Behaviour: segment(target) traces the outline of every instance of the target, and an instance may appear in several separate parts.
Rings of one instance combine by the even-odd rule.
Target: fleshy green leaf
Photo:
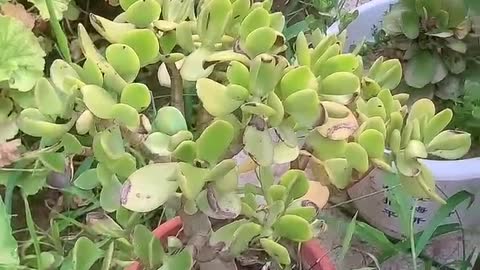
[[[152,63],[156,59],[159,54],[160,47],[159,42],[153,31],[146,29],[138,29],[127,32],[123,35],[120,42],[127,45],[133,49],[137,55],[140,61],[141,66],[145,66]]]
[[[54,171],[59,173],[63,173],[65,169],[66,161],[65,155],[61,153],[44,153],[39,156],[39,160],[43,163],[44,166]]]
[[[102,256],[102,252],[92,241],[85,237],[80,237],[76,242],[71,252],[72,260],[72,264],[73,270],[89,270],[98,259]]]
[[[133,246],[135,255],[139,258],[143,265],[147,265],[151,269],[155,269],[161,265],[156,264],[161,262],[165,255],[162,248],[160,240],[155,237],[144,225],[139,224],[135,228],[133,234]],[[156,254],[150,252],[150,249],[155,247]],[[161,259],[159,261],[155,260],[152,256],[154,256]]]
[[[81,154],[83,150],[83,147],[79,140],[73,135],[69,133],[67,133],[62,137],[61,141],[65,151],[68,154]]]
[[[197,91],[198,96],[202,102],[205,109],[209,113],[214,116],[223,116],[232,112],[240,107],[245,101],[248,98],[249,94],[248,90],[243,87],[239,85],[232,84],[225,86],[210,79],[204,78],[198,80],[196,85]]]
[[[130,210],[138,212],[148,212],[157,208],[165,203],[176,191],[178,187],[177,180],[179,172],[178,165],[175,163],[157,163],[148,165],[134,172],[123,185],[122,190],[121,202],[122,206]]]
[[[94,85],[87,85],[83,87],[82,86],[81,91],[83,95],[83,100],[88,109],[96,116],[103,119],[109,119],[113,116],[111,116],[112,107],[117,103],[113,97],[104,89],[98,86]]]
[[[216,164],[222,157],[225,154],[233,139],[234,131],[232,125],[228,122],[221,120],[216,120],[209,125],[202,133],[196,142],[198,151],[197,153],[197,157],[202,160],[207,161],[211,165]]]
[[[280,180],[280,185],[287,187],[287,193],[291,201],[299,198],[303,196],[307,193],[309,187],[309,183],[304,171],[292,169],[283,174]]]
[[[118,72],[120,76],[128,82],[133,82],[137,76],[139,72],[140,68],[140,60],[136,53],[132,48],[127,45],[123,44],[113,44],[108,46],[105,53],[106,58],[109,64]]]
[[[310,240],[313,236],[313,232],[311,227],[309,223],[304,219],[298,216],[294,215],[284,215],[275,222],[273,226],[275,232],[280,236],[296,242],[304,242]]]
[[[171,136],[182,130],[187,130],[187,125],[185,119],[180,111],[174,107],[169,106],[165,106],[158,110],[156,118],[153,122],[153,126],[154,130],[158,131]]]
[[[411,58],[407,63],[405,67],[405,80],[407,84],[413,87],[418,88],[422,88],[428,84],[433,80],[435,73],[436,69],[435,64],[435,60],[432,56],[430,52],[426,51],[420,51]]]
[[[74,181],[74,185],[78,187],[79,188],[86,190],[90,190],[98,186],[100,183],[98,179],[97,173],[96,169],[89,169],[78,176],[78,178]]]
[[[103,186],[100,195],[100,206],[107,212],[113,212],[119,209],[120,205],[122,186],[120,182],[116,176],[112,175],[106,183],[102,182]]]
[[[159,19],[161,11],[161,7],[160,3],[155,0],[144,0],[142,1],[137,1],[128,7],[126,11],[125,16],[127,21],[134,24],[140,28],[148,27],[152,22]]]
[[[34,90],[36,104],[41,113],[48,115],[60,115],[64,110],[65,102],[57,91],[50,83],[46,78],[40,78],[37,83]]]
[[[150,91],[146,85],[139,83],[128,84],[122,91],[120,101],[125,104],[129,105],[134,108],[139,112],[143,111],[150,105],[151,101],[151,95]]]
[[[287,249],[283,246],[269,239],[263,238],[264,239],[260,239],[260,243],[263,248],[268,255],[272,257],[281,264],[286,265],[290,265],[291,261],[290,256]]]
[[[22,111],[19,116],[17,123],[20,130],[29,135],[36,137],[43,137],[51,139],[58,138],[64,134],[70,129],[71,125],[70,123],[64,124],[57,124],[53,123],[53,120],[41,114],[39,110],[33,108],[29,108]]]

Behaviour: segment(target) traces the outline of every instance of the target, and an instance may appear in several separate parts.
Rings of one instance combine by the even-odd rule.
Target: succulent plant
[[[361,178],[374,166],[392,172],[397,171],[411,195],[421,198],[431,198],[443,203],[443,199],[435,193],[435,187],[432,175],[419,159],[432,155],[447,159],[458,159],[467,153],[471,143],[470,134],[458,131],[442,131],[452,119],[452,111],[448,108],[436,114],[435,107],[432,101],[425,99],[417,100],[410,109],[406,105],[408,94],[392,95],[390,90],[397,87],[403,75],[400,62],[394,59],[385,61],[381,56],[364,75],[363,64],[360,57],[353,54],[340,54],[342,41],[332,37],[324,37],[318,42],[312,42],[313,48],[309,47],[303,35],[299,35],[297,42],[297,58],[300,64],[305,63],[305,68],[309,70],[320,86],[319,90],[320,104],[323,114],[316,127],[308,134],[306,142],[312,153],[313,169],[317,175],[326,176],[337,188],[346,188],[354,181]],[[445,139],[456,142],[448,146],[443,144]],[[335,78],[334,83],[330,83],[330,78]]]
[[[286,47],[282,29],[285,21],[281,14],[269,12],[271,1],[251,3],[247,0],[205,0],[195,7],[194,1],[120,0],[124,12],[112,21],[92,14],[90,18],[92,25],[110,44],[98,51],[83,25],[78,25],[79,42],[86,61],[78,64],[56,59],[50,67],[50,78],[39,78],[34,88],[15,100],[19,112],[16,121],[21,132],[38,140],[38,150],[21,157],[22,169],[41,171],[31,175],[41,178],[49,187],[82,194],[87,198],[98,196],[102,212],[90,213],[86,219],[92,234],[106,235],[117,240],[120,263],[138,258],[147,269],[191,269],[194,261],[203,269],[236,269],[235,258],[256,248],[269,255],[266,260],[280,267],[292,267],[290,244],[308,241],[320,232],[321,223],[317,218],[319,207],[303,197],[309,192],[309,179],[301,166],[289,170],[276,180],[273,171],[276,164],[295,162],[302,156],[310,156],[317,177],[325,176],[336,187],[345,188],[376,166],[389,171],[398,170],[413,196],[441,200],[435,192],[433,179],[419,159],[430,154],[452,159],[461,157],[470,147],[470,134],[453,131],[443,131],[453,115],[449,109],[436,114],[433,104],[427,100],[417,101],[410,110],[405,106],[408,94],[391,95],[391,90],[400,83],[402,72],[400,61],[379,58],[366,73],[360,55],[342,53],[345,35],[325,36],[319,31],[298,35],[295,48],[296,56],[292,65],[282,54]],[[171,86],[183,90],[183,82],[194,81],[198,98],[212,120],[196,136],[189,129],[181,108],[170,106],[154,109],[151,89],[136,80],[142,67],[158,64],[159,70],[167,68]],[[131,226],[144,213],[152,212],[161,207],[172,209],[182,218],[184,238],[169,238],[167,251],[143,225]],[[246,152],[254,165],[260,185],[238,186],[239,168],[232,157],[241,151]],[[97,260],[98,247],[87,239],[79,238],[66,263],[76,264],[79,248],[92,250],[92,257],[83,262],[89,267]],[[82,170],[73,166],[73,158],[83,159]],[[156,110],[155,116],[149,119],[146,110]],[[103,212],[116,214],[116,222]],[[112,255],[114,247],[109,246],[107,252]],[[222,222],[219,227],[213,220]]]
[[[410,87],[412,95],[427,97],[433,97],[433,94],[443,100],[456,100],[463,95],[464,72],[469,62],[475,58],[470,49],[474,45],[473,30],[476,23],[468,13],[468,9],[463,0],[445,1],[426,1],[402,0],[392,8],[390,12],[386,15],[383,24],[383,29],[387,36],[386,48],[396,50],[400,54],[395,54],[395,58],[399,55],[404,62],[405,83],[404,88]],[[415,89],[424,89],[422,91]]]

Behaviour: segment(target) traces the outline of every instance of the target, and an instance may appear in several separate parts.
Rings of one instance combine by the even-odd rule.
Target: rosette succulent
[[[386,48],[396,50],[404,62],[404,79],[407,87],[412,88],[410,93],[433,98],[433,94],[443,100],[456,100],[463,95],[464,72],[468,65],[469,61],[474,60],[474,55],[471,50],[474,43],[474,31],[476,22],[468,14],[468,10],[463,0],[427,1],[403,0],[392,7],[391,11],[386,15],[383,24],[383,29],[387,36]],[[415,90],[416,89],[423,89],[423,91]]]

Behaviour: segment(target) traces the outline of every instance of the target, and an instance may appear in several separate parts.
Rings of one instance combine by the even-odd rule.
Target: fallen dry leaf
[[[26,27],[31,30],[35,25],[35,18],[32,14],[28,12],[22,4],[18,4],[6,3],[1,6],[1,11],[4,15],[9,16],[15,18],[20,21],[23,22]]]
[[[311,201],[312,202],[316,204],[320,209],[324,207],[327,203],[330,195],[328,187],[322,185],[322,183],[314,181],[309,181],[309,189],[302,199]]]
[[[21,145],[21,141],[20,139],[16,139],[11,141],[0,144],[0,168],[7,166],[11,164],[16,161],[20,157],[20,153],[19,148]]]

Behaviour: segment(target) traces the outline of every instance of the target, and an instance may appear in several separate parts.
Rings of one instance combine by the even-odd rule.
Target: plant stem
[[[48,11],[50,17],[49,21],[55,35],[57,43],[58,48],[61,54],[65,61],[69,62],[67,63],[72,63],[71,55],[70,52],[68,44],[68,40],[56,16],[56,15],[52,1],[53,0],[45,0]]]
[[[175,63],[166,63],[166,67],[171,78],[171,101],[172,105],[178,109],[184,116],[185,114],[185,107],[183,97],[183,81],[181,77],[180,73]]]
[[[23,192],[22,191],[22,196],[24,201],[25,209],[26,221],[30,236],[31,236],[33,242],[34,248],[36,254],[37,266],[39,270],[42,270],[43,268],[41,257],[41,251],[38,239],[35,228],[35,225],[30,209],[27,195]]]

